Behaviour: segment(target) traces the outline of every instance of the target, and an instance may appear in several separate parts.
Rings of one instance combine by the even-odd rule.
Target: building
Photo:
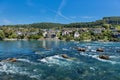
[[[47,31],[43,32],[43,37],[46,38],[47,36],[47,32],[45,32]]]
[[[46,38],[56,38],[57,36],[57,32],[59,31],[53,30],[47,30],[43,32],[43,37]]]
[[[103,30],[105,30],[105,28],[92,28],[91,30],[94,34],[98,34],[102,33]]]
[[[76,38],[80,36],[80,35],[78,31],[74,33],[74,38]]]
[[[113,36],[115,38],[120,38],[120,33],[114,33]]]
[[[62,31],[62,36],[67,35],[70,33],[67,31]]]

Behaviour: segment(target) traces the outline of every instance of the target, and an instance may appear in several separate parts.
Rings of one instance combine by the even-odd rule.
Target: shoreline
[[[15,39],[17,38],[13,39],[14,38],[10,39],[7,38],[0,41],[18,41],[22,40],[25,41],[34,40],[38,40],[38,41],[42,40],[46,40],[57,41],[62,41],[62,40],[55,38],[48,38],[44,39],[46,38],[42,39],[44,38],[40,39]]]
[[[7,39],[1,40],[0,41],[26,41],[35,40],[39,41],[43,40],[56,41],[65,41],[67,40],[62,40],[55,38],[48,38],[36,39],[15,39],[17,38],[13,39],[14,38],[10,39],[6,38]],[[99,40],[96,42],[120,42],[120,41],[109,41]],[[84,40],[80,41],[77,42],[95,42],[97,41],[87,40]],[[69,40],[73,42],[77,40]]]

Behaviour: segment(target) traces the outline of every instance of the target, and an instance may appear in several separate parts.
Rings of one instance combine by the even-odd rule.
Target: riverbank
[[[60,41],[60,39],[54,38],[47,38],[35,39],[18,39],[14,38],[10,39],[6,38],[0,41],[13,41],[24,40],[22,41],[26,40],[24,41],[33,40],[45,40],[56,41]]]
[[[20,39],[14,38],[10,39],[6,38],[0,41],[17,41],[21,40],[25,41],[32,40],[39,40],[37,41],[43,40],[56,41],[79,41],[77,40],[61,40],[57,38],[47,38],[35,39]],[[114,40],[108,41],[110,40],[97,40],[95,41],[102,42],[120,42],[120,41]],[[82,40],[79,42],[91,42],[96,40],[92,40],[90,39],[88,40]]]

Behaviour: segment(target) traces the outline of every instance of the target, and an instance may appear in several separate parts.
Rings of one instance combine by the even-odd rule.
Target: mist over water
[[[0,41],[0,60],[4,60],[8,58],[16,58],[17,60],[17,62],[0,62],[0,80],[46,80],[119,80],[120,78],[120,43],[118,42],[78,42],[54,41],[49,41],[45,40],[41,41],[31,40],[33,41]],[[102,54],[108,55],[110,58],[110,60],[105,60],[98,58],[99,55],[103,55]],[[79,47],[86,48],[86,52],[82,52],[78,51],[74,48]],[[69,56],[71,58],[69,59],[63,58],[61,55],[61,54],[65,54]],[[104,52],[97,52],[96,49],[98,48],[103,48],[104,50]]]

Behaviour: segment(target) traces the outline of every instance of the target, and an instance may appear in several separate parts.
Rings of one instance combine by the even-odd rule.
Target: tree
[[[80,40],[87,40],[91,39],[91,35],[90,32],[83,32],[85,33],[81,33],[80,36]]]
[[[103,24],[103,26],[105,29],[109,29],[110,25],[108,24]]]
[[[0,40],[3,40],[5,37],[5,35],[3,31],[1,29],[0,32]]]

